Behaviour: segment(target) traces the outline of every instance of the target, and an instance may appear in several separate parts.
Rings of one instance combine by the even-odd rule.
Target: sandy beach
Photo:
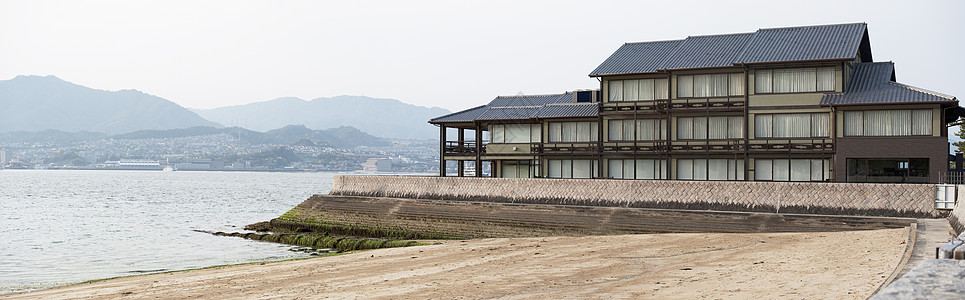
[[[908,228],[865,231],[803,233],[730,234],[671,234],[530,238],[510,238],[446,241],[436,245],[363,251],[339,256],[261,264],[253,264],[119,278],[46,290],[4,295],[0,298],[86,299],[95,298],[214,298],[325,298],[342,299],[365,298],[471,299],[488,298],[551,298],[760,299],[865,299],[894,271],[904,251]]]

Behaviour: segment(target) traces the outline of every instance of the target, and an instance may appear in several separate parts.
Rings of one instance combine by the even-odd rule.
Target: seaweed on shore
[[[348,236],[327,236],[311,234],[275,234],[271,233],[267,234],[243,233],[236,232],[232,233],[203,231],[197,230],[198,232],[202,232],[220,236],[226,236],[239,237],[247,239],[287,244],[291,245],[309,247],[320,249],[333,249],[340,252],[346,251],[402,247],[425,245],[429,244],[408,240],[397,240],[370,238],[364,238]]]

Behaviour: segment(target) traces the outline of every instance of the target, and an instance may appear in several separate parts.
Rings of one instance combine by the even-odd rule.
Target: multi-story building
[[[866,23],[763,29],[749,33],[689,37],[679,40],[624,44],[589,75],[600,80],[600,90],[571,92],[555,95],[498,97],[488,104],[433,119],[429,122],[440,127],[441,176],[445,176],[445,161],[471,162],[472,166],[490,162],[495,177],[598,178],[644,179],[798,181],[871,182],[937,182],[940,172],[947,171],[947,125],[965,114],[954,97],[896,82],[894,63],[873,61]]]

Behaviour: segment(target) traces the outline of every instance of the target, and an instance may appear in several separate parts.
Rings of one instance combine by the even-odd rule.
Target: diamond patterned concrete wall
[[[331,195],[390,197],[420,199],[455,200],[519,203],[688,209],[702,209],[792,213],[917,217],[939,217],[943,214],[934,208],[935,186],[923,184],[887,184],[702,181],[570,179],[521,178],[517,179],[496,178],[390,176],[335,176]]]
[[[965,203],[965,185],[958,185],[957,190],[958,194],[956,196],[958,200],[954,208],[951,212],[948,218],[950,224],[958,234],[965,232]]]

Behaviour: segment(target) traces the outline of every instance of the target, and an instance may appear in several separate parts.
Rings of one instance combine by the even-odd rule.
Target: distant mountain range
[[[221,127],[221,125],[204,119],[193,112],[165,99],[134,90],[109,91],[93,89],[68,82],[53,76],[18,76],[14,79],[0,81],[0,131],[29,131],[58,130],[68,132],[84,131],[116,134],[148,129],[169,129],[202,126]]]
[[[230,135],[250,144],[275,144],[313,146],[325,146],[345,148],[361,146],[387,146],[392,144],[389,140],[372,136],[355,128],[346,126],[322,130],[312,130],[302,125],[290,125],[285,127],[265,132],[258,132],[238,127],[220,128],[202,126],[180,129],[156,130],[143,130],[117,135],[107,135],[102,133],[82,132],[67,132],[56,130],[47,130],[36,132],[17,131],[0,133],[0,140],[18,143],[50,143],[59,144],[82,141],[94,141],[106,139],[128,140],[149,139],[162,139],[192,137],[225,134]]]
[[[224,124],[232,124],[255,130],[267,130],[293,124],[303,124],[309,128],[318,129],[346,126],[351,126],[379,137],[405,139],[438,139],[438,129],[427,123],[429,119],[451,113],[448,110],[436,107],[430,108],[408,104],[392,99],[382,99],[359,96],[338,96],[331,98],[319,98],[309,101],[298,98],[281,98],[273,100],[242,105],[203,110],[192,110],[206,119]]]
[[[244,105],[202,110],[189,110],[165,99],[134,90],[109,91],[93,89],[65,81],[53,76],[19,76],[10,80],[0,80],[0,133],[19,132],[16,137],[25,137],[31,131],[36,139],[56,139],[89,138],[101,134],[109,136],[148,130],[186,129],[182,131],[171,131],[164,134],[179,134],[187,132],[220,130],[224,125],[238,126],[257,131],[282,130],[286,135],[301,136],[307,140],[344,140],[340,144],[353,144],[347,140],[375,138],[367,135],[363,136],[354,131],[363,131],[382,138],[413,139],[436,139],[439,131],[427,123],[429,119],[450,113],[447,109],[417,106],[390,99],[381,99],[359,96],[341,96],[308,101],[296,98],[283,98]],[[303,124],[303,126],[285,127],[293,124]],[[360,141],[356,144],[366,144],[372,141]]]

